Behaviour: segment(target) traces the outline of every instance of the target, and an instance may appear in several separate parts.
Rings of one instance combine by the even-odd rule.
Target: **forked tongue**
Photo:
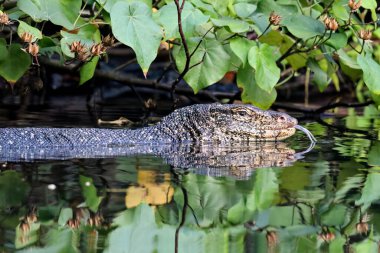
[[[294,128],[303,132],[307,135],[311,142],[309,147],[304,151],[296,153],[296,157],[297,155],[299,159],[303,154],[305,154],[309,152],[314,148],[315,144],[317,141],[316,139],[311,132],[307,129],[299,125],[294,126]]]

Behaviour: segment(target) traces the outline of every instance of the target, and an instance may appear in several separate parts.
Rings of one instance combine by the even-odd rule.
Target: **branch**
[[[289,47],[287,51],[277,60],[276,59],[276,63],[278,66],[281,62],[281,61],[285,59],[292,54],[293,54],[293,50],[301,40],[302,39],[298,39],[291,45],[293,46]]]
[[[369,101],[361,103],[347,103],[341,102],[333,103],[320,107],[317,109],[311,109],[296,107],[275,103],[272,108],[280,109],[284,109],[286,110],[300,112],[310,114],[320,114],[330,109],[333,109],[339,107],[352,108],[363,107],[375,103],[371,100],[369,100]]]
[[[129,85],[137,85],[141,87],[144,87],[166,91],[171,91],[172,87],[170,84],[157,82],[156,80],[143,79],[137,78],[127,74],[116,72],[112,70],[108,71],[96,69],[93,77],[109,80],[115,81]],[[221,92],[214,91],[200,90],[197,95],[206,97],[216,102],[220,99],[226,98],[227,99],[235,99],[239,93]],[[40,64],[60,71],[69,72],[74,72],[75,65],[63,65],[57,60],[51,60],[44,57],[40,57]],[[185,87],[177,88],[177,93],[180,94],[190,96],[194,96],[194,92],[191,88]]]
[[[177,8],[178,22],[178,27],[182,43],[184,48],[186,59],[185,65],[184,69],[177,80],[180,79],[182,79],[184,75],[188,72],[190,65],[191,56],[190,55],[188,46],[186,40],[183,30],[181,16],[182,11],[185,0],[183,0],[181,7],[179,4],[179,0],[174,0],[175,3]],[[174,83],[176,85],[179,81]]]

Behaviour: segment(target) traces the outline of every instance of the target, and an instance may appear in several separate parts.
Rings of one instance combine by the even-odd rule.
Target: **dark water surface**
[[[0,163],[0,252],[113,252],[149,253],[192,252],[378,252],[380,225],[380,147],[379,135],[380,119],[378,112],[372,107],[367,107],[360,115],[353,110],[345,117],[326,117],[324,121],[337,127],[331,128],[316,122],[302,122],[317,138],[318,142],[313,150],[297,161],[277,153],[304,150],[309,144],[307,137],[299,131],[284,143],[272,146],[213,151],[212,163],[198,165],[197,158],[191,159],[185,156],[176,156],[171,159],[147,155],[136,155],[112,158],[100,158],[7,163]],[[10,121],[10,110],[0,109],[2,126],[28,125],[62,126],[55,116],[46,112],[20,114]],[[86,111],[77,111],[62,119],[65,125],[92,125]],[[181,167],[181,157],[188,163]]]

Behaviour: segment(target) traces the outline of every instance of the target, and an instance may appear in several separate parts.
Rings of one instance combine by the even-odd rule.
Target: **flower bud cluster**
[[[92,57],[97,56],[101,56],[105,54],[108,47],[114,46],[115,40],[112,36],[108,35],[102,39],[102,42],[93,44],[89,47],[80,41],[76,41],[72,42],[69,46],[71,52],[75,54],[75,58],[79,60],[84,62],[90,60]]]
[[[336,31],[339,27],[339,25],[335,18],[331,17],[325,17],[323,21],[327,30]]]

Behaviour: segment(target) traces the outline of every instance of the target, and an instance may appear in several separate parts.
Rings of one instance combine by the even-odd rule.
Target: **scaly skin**
[[[136,130],[89,128],[4,128],[0,129],[0,148],[15,147],[28,147],[32,148],[41,147],[72,147],[95,146],[108,146],[106,147],[142,144],[190,143],[212,143],[227,144],[233,142],[272,141],[282,140],[294,134],[297,120],[284,113],[269,111],[264,111],[253,106],[245,105],[202,104],[185,107],[177,110],[168,116],[164,117],[157,125]]]
[[[87,128],[0,128],[0,161],[13,162],[43,160],[57,160],[77,158],[88,158],[124,156],[140,154],[149,154],[161,157],[167,163],[177,168],[193,168],[202,173],[215,176],[230,175],[241,178],[245,178],[249,176],[253,168],[290,165],[298,157],[293,150],[288,148],[282,142],[269,142],[261,143],[257,141],[271,141],[284,139],[294,134],[297,121],[286,114],[270,111],[264,111],[249,105],[234,105],[206,104],[204,105],[195,105],[179,109],[163,119],[158,125],[135,130]]]

